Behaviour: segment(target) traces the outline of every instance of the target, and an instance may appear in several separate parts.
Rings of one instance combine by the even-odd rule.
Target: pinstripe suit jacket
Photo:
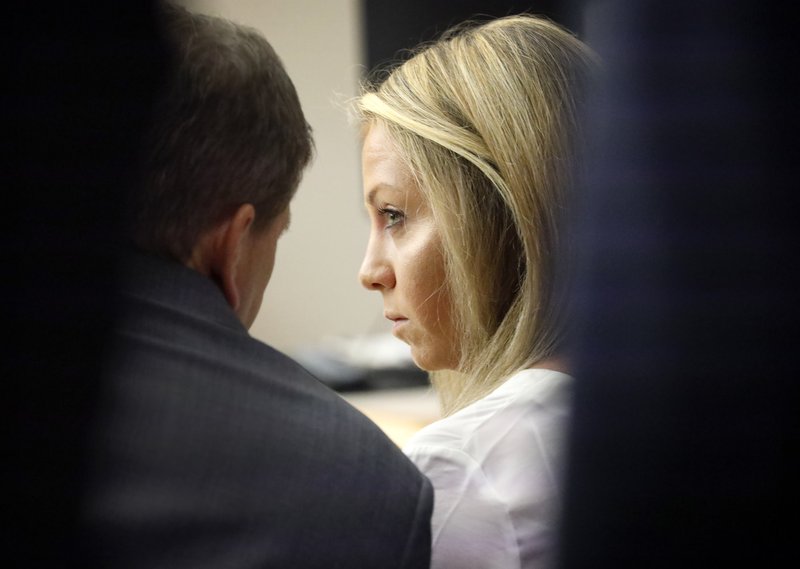
[[[181,265],[138,255],[125,276],[124,310],[115,334],[116,349],[109,364],[92,457],[85,518],[89,547],[102,566],[155,568],[246,567],[429,567],[432,493],[430,484],[380,430],[292,360],[249,336],[212,281]]]

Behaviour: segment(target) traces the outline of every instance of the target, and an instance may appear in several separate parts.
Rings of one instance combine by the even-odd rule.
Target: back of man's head
[[[161,23],[173,55],[172,66],[155,110],[153,123],[145,143],[141,184],[133,189],[131,219],[134,242],[145,251],[186,263],[200,237],[243,204],[252,204],[255,209],[254,230],[262,229],[288,206],[313,151],[310,127],[305,120],[295,89],[278,56],[263,36],[254,29],[219,18],[192,13],[180,7],[164,4]]]

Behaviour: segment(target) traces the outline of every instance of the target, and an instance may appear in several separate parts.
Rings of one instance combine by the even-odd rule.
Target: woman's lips
[[[406,323],[408,322],[408,319],[403,316],[388,312],[383,315],[388,319],[394,323],[392,328],[393,332],[395,332]]]

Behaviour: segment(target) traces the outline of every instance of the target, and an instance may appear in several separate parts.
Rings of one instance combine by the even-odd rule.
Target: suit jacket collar
[[[182,312],[190,313],[236,331],[248,332],[230,306],[221,291],[213,280],[178,262],[136,250],[126,258],[121,275],[121,288],[123,296],[144,298]]]

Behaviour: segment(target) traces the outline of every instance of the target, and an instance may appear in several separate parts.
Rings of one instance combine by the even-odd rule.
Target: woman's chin
[[[425,371],[430,372],[453,370],[457,368],[450,360],[450,358],[444,357],[440,354],[434,354],[427,351],[416,349],[412,344],[411,349],[411,356],[413,361],[416,366]]]
[[[425,371],[429,372],[436,371],[435,367],[432,367],[430,358],[430,354],[428,354],[423,351],[417,349],[411,344],[411,356],[413,361],[416,366]]]

